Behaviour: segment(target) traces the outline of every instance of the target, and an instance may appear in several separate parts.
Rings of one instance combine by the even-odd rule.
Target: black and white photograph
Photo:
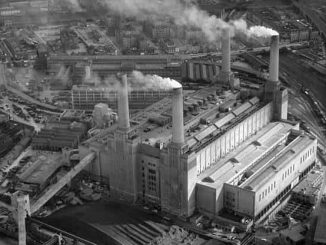
[[[0,0],[0,245],[326,245],[326,0]]]

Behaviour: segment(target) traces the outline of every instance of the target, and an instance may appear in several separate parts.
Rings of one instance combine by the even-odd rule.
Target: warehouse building
[[[75,85],[72,89],[72,105],[73,109],[77,109],[81,110],[92,111],[95,105],[101,103],[106,103],[111,108],[115,110],[117,109],[118,93],[110,88],[104,87],[94,87],[83,85],[85,86],[79,86]],[[134,90],[129,93],[130,109],[142,109],[162,99],[167,96],[169,96],[170,92],[162,90],[163,91],[139,90]]]
[[[183,62],[188,57],[181,57],[173,55],[138,55],[108,56],[103,55],[101,56],[50,56],[47,61],[48,72],[56,75],[62,66],[68,68],[69,66],[74,73],[72,76],[82,78],[86,73],[82,66],[84,66],[86,70],[90,65],[92,72],[96,73],[99,77],[104,78],[111,75],[115,75],[123,70],[136,70],[146,74],[155,74],[164,77],[168,77],[181,82],[181,66]]]

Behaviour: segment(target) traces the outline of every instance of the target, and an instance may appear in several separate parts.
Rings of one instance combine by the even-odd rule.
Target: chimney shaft
[[[180,88],[175,88],[173,89],[172,102],[172,142],[178,144],[183,144],[184,142],[184,128],[183,107],[183,96],[182,87],[178,87]]]
[[[231,50],[230,41],[230,32],[229,28],[224,28],[222,31],[222,68],[222,72],[226,74],[230,74],[231,70],[230,63],[231,59],[230,55]]]
[[[270,58],[269,75],[269,80],[275,82],[277,82],[279,79],[279,35],[273,35],[272,37],[271,35],[270,52]]]
[[[127,74],[123,74],[121,77],[121,87],[118,94],[118,117],[119,115],[118,121],[119,125],[119,129],[126,130],[130,128],[129,113],[128,97],[128,93]]]

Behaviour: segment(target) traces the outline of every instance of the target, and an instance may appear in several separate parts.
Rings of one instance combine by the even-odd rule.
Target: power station
[[[265,84],[263,96],[250,98],[246,100],[242,99],[240,87],[235,80],[230,68],[230,33],[225,29],[222,42],[223,61],[222,68],[215,84],[192,93],[184,93],[181,86],[171,88],[171,96],[164,98],[130,117],[128,104],[127,75],[122,76],[121,88],[118,94],[118,123],[103,130],[101,134],[92,137],[80,146],[80,152],[86,156],[91,151],[96,152],[96,160],[90,165],[88,170],[97,175],[109,178],[111,191],[130,201],[140,200],[160,205],[163,211],[187,218],[197,211],[225,221],[224,213],[257,221],[261,220],[276,210],[279,203],[286,195],[314,165],[316,160],[317,140],[301,132],[297,123],[287,121],[288,96],[287,89],[281,86],[278,76],[279,56],[279,35],[271,36],[270,63],[270,74]]]

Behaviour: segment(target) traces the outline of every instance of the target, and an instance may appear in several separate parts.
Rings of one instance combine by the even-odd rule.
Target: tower
[[[274,119],[279,120],[287,120],[288,100],[288,93],[287,89],[281,86],[279,79],[279,35],[271,35],[270,50],[270,57],[269,74],[269,78],[265,85],[265,101],[273,101],[273,115]]]
[[[183,106],[183,98],[182,87],[173,88],[172,95],[172,140],[164,151],[161,156],[161,203],[162,209],[179,216],[188,216],[192,213],[194,208],[191,208],[193,202],[189,203],[190,195],[194,196],[194,192],[189,193],[189,189],[195,189],[193,188],[189,188],[190,183],[189,179],[195,180],[195,177],[189,178],[189,173],[188,156],[186,153],[188,147],[185,141],[184,129]]]

